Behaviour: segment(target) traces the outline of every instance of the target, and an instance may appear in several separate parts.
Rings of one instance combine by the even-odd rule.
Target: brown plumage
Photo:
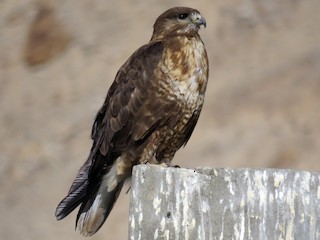
[[[150,42],[137,50],[119,70],[108,92],[105,102],[97,114],[92,130],[93,145],[87,160],[81,168],[67,195],[57,207],[56,216],[58,220],[64,218],[79,205],[81,205],[77,218],[77,227],[84,236],[92,235],[100,228],[109,214],[119,194],[124,183],[130,176],[134,165],[147,163],[156,164],[164,163],[169,166],[174,155],[179,148],[186,144],[191,135],[199,117],[203,103],[208,77],[208,59],[204,45],[199,36],[198,31],[201,25],[206,26],[206,22],[197,10],[184,7],[177,7],[168,10],[159,16],[154,25],[154,31]]]

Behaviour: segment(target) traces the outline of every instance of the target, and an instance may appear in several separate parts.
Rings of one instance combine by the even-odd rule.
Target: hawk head
[[[158,17],[154,25],[154,30],[153,34],[152,39],[159,39],[172,36],[186,35],[190,36],[197,35],[201,25],[206,26],[206,21],[201,15],[198,10],[186,7],[175,7],[166,11]]]

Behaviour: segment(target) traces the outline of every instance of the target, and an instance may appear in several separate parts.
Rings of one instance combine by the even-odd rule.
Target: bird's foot
[[[178,165],[174,165],[170,162],[172,161],[166,161],[160,165],[164,164],[166,167],[179,168],[181,167]]]

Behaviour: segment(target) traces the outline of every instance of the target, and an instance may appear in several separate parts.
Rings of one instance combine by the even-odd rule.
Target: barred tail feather
[[[55,214],[57,219],[60,220],[67,216],[71,212],[79,205],[81,204],[77,217],[76,224],[76,229],[85,236],[90,236],[98,231],[110,213],[117,199],[126,180],[131,174],[131,170],[132,166],[131,161],[126,161],[126,158],[119,157],[108,166],[103,166],[104,161],[103,160],[104,156],[99,154],[100,155],[94,156],[95,163],[100,163],[92,166],[93,159],[90,157],[80,169],[77,176],[72,185],[67,196],[59,203]]]
[[[124,183],[124,181],[121,181],[110,191],[104,188],[104,184],[101,184],[98,191],[86,202],[83,203],[78,213],[76,225],[77,230],[84,236],[90,236],[97,232],[103,224],[110,213],[120,193]]]

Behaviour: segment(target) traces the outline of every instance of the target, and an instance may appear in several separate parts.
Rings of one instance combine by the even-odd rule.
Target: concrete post
[[[233,239],[238,240],[242,239],[249,240],[275,239],[320,240],[320,173],[313,172],[275,169],[200,169],[194,170],[178,168],[165,168],[160,166],[140,165],[134,168],[133,172],[129,222],[129,240],[139,240],[163,239],[172,240],[194,240],[198,239],[207,240],[229,240]]]

